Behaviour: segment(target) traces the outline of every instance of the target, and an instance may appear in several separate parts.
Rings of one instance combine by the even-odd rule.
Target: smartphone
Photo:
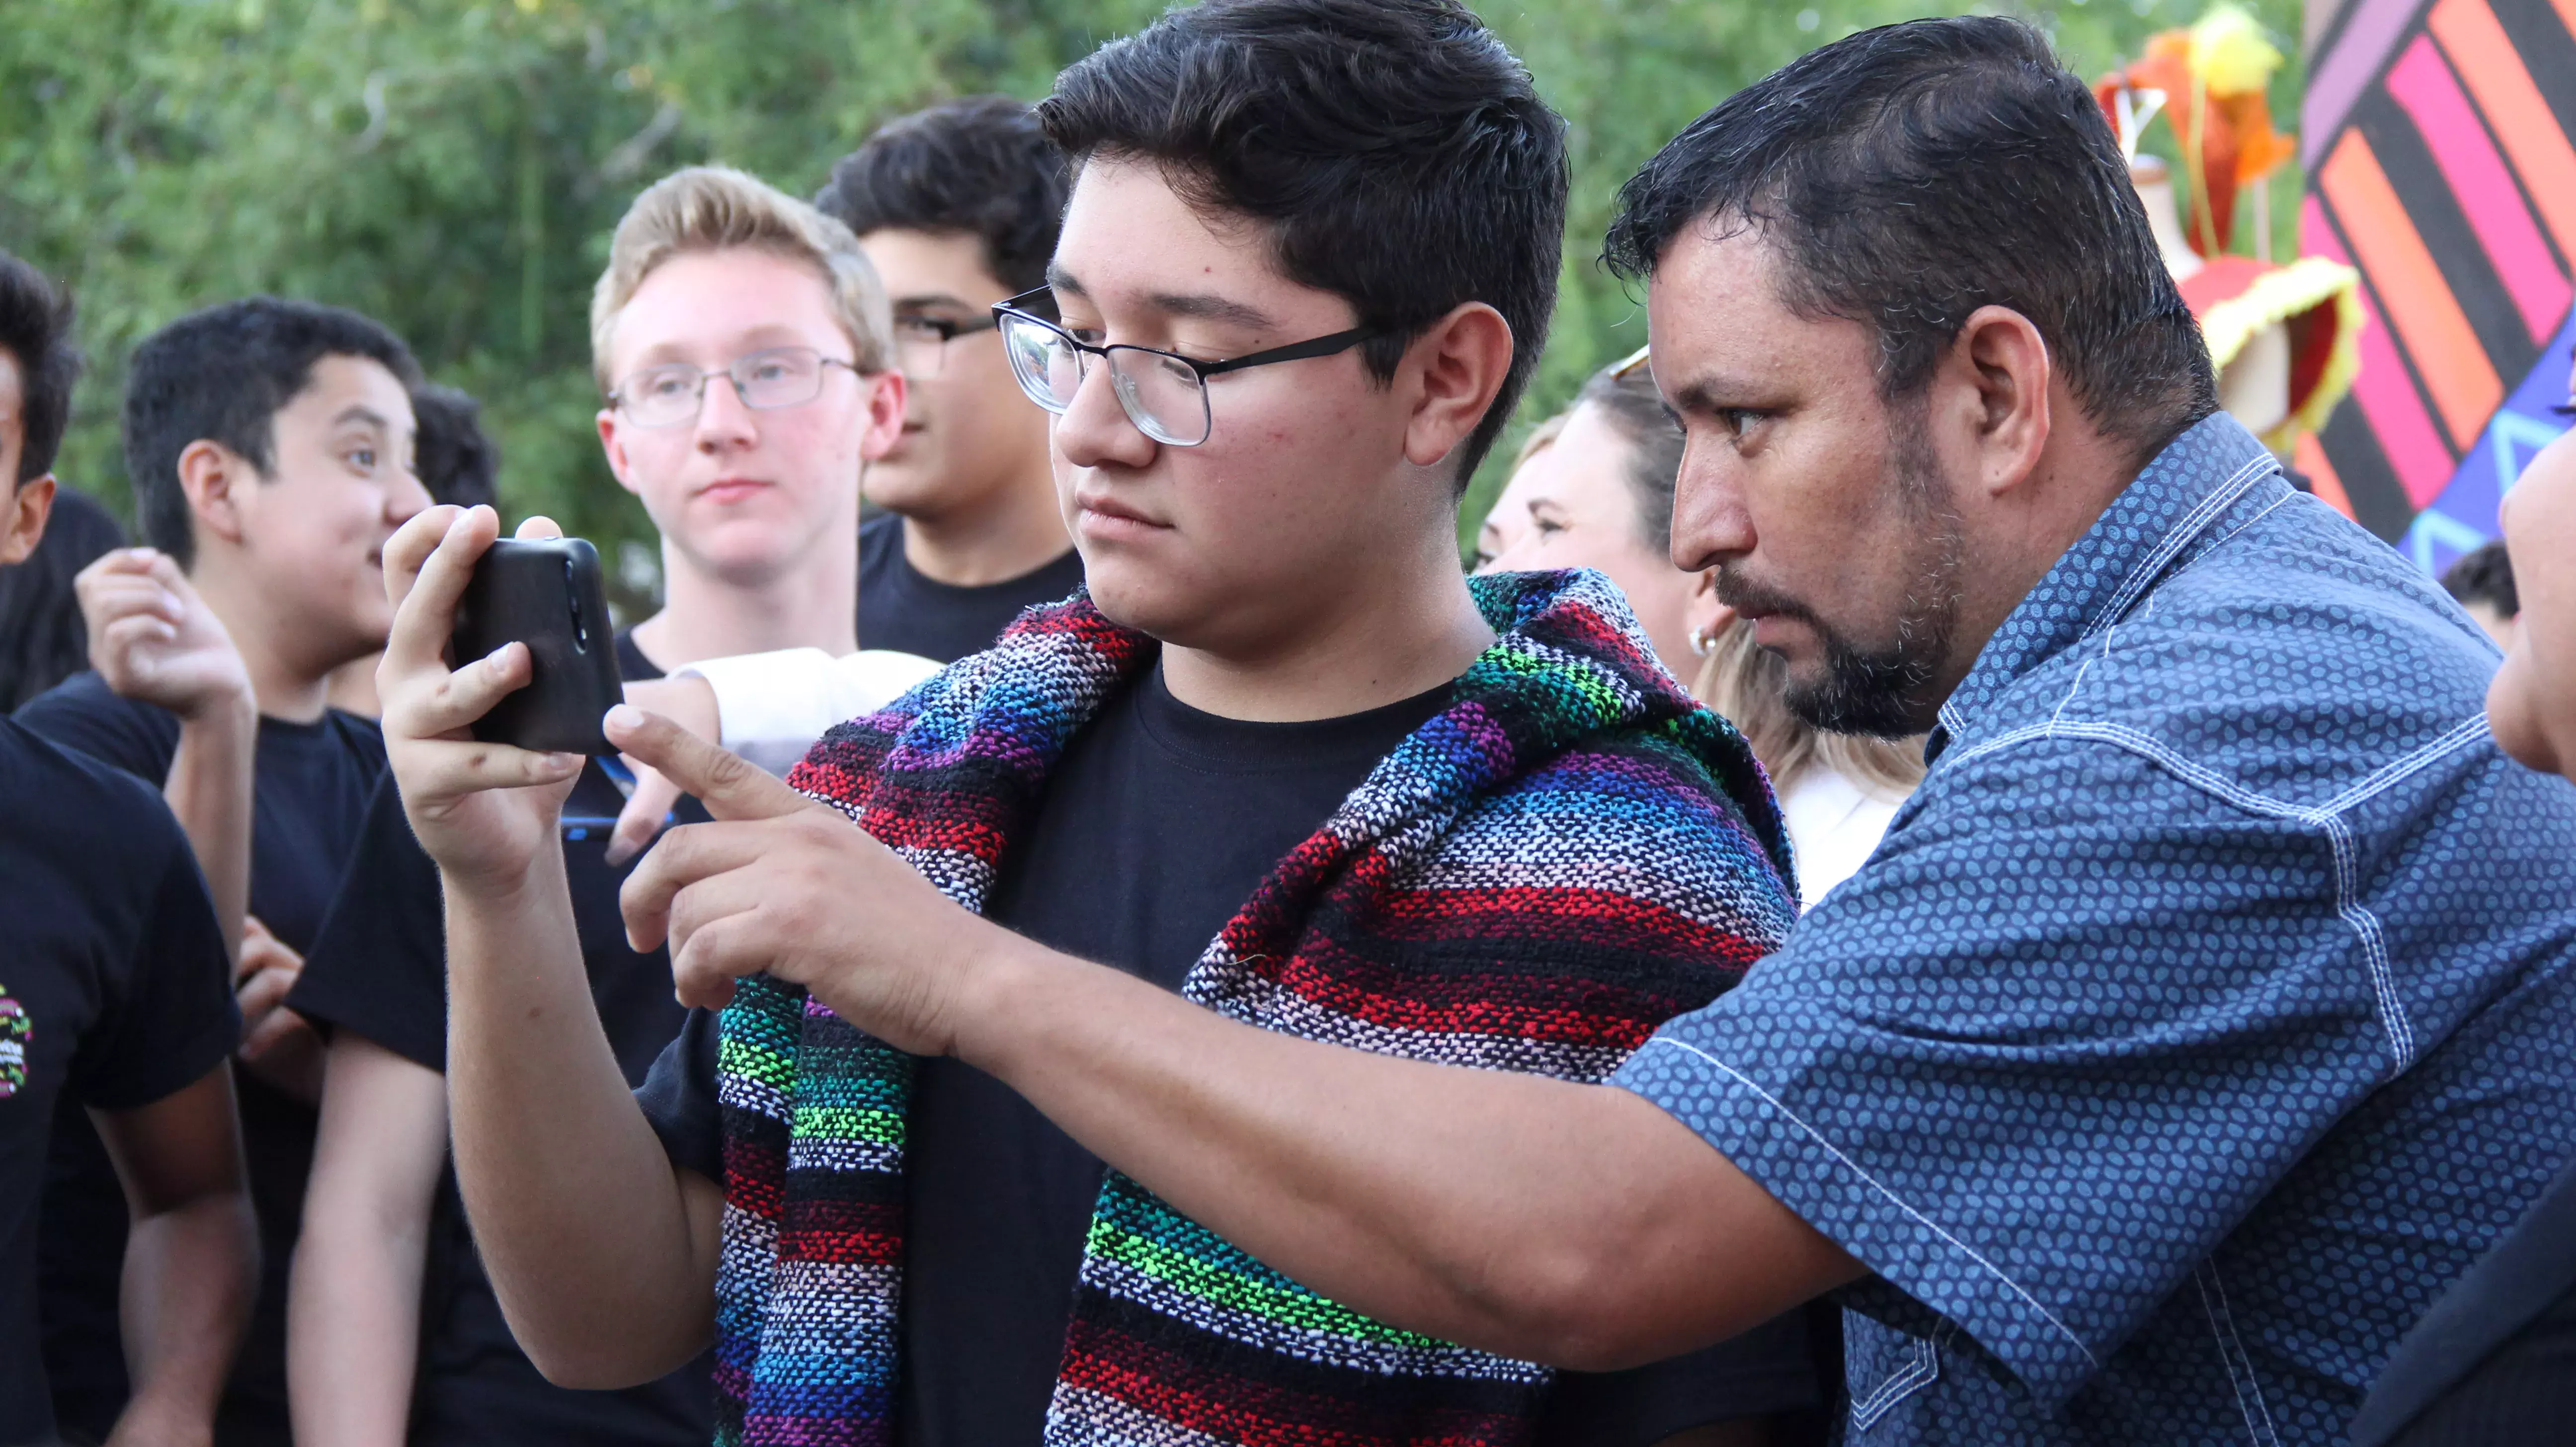
[[[584,539],[496,540],[480,558],[459,602],[451,639],[451,659],[458,666],[480,659],[512,640],[527,644],[534,668],[531,682],[501,698],[470,730],[475,739],[533,750],[601,755],[615,752],[601,731],[602,714],[622,701],[622,685],[597,551]]]

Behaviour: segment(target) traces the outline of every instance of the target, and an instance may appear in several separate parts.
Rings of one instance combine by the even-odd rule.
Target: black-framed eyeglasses
[[[918,314],[898,314],[893,321],[897,350],[904,375],[918,380],[939,376],[949,343],[959,337],[995,330],[1001,326],[1000,317],[991,315],[966,320]]]
[[[728,378],[747,409],[773,410],[803,405],[819,395],[827,368],[837,365],[858,374],[856,364],[804,347],[781,347],[755,351],[735,360],[722,373],[710,374],[690,363],[670,363],[637,371],[623,381],[608,396],[640,428],[664,428],[693,422],[698,417],[710,375]]]
[[[1054,311],[1051,288],[1040,287],[995,306],[1015,380],[1031,400],[1050,413],[1062,415],[1069,409],[1094,357],[1107,362],[1113,390],[1128,418],[1152,440],[1186,448],[1206,442],[1213,428],[1206,383],[1209,377],[1253,367],[1333,355],[1383,334],[1383,329],[1361,327],[1225,360],[1205,361],[1162,350],[1129,344],[1096,345],[1080,341],[1033,307]]]

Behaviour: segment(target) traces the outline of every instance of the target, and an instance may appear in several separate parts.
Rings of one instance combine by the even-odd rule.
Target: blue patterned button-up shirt
[[[2333,1443],[2401,1335],[2576,1152],[2576,788],[2505,760],[2482,716],[2496,653],[2471,623],[2398,555],[2284,481],[2259,443],[2219,415],[2165,449],[2013,613],[1942,711],[1929,775],[1864,870],[1824,900],[1738,989],[1664,1029],[1616,1078],[1684,1122],[1875,1273],[1845,1294],[1854,1443]]]

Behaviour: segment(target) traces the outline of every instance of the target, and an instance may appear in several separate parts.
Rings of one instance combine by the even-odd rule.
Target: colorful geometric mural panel
[[[2296,457],[2321,494],[2434,570],[2495,533],[2495,508],[2522,463],[2566,425],[2547,409],[2566,400],[2576,325],[2576,73],[2576,0],[2352,0],[2315,32],[2300,137],[2310,183],[2301,218],[2302,251],[2355,264],[2364,278],[2363,364],[2351,398]]]

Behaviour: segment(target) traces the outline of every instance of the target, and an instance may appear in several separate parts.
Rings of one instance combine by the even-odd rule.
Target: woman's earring
[[[1713,653],[1717,645],[1717,640],[1709,628],[1702,626],[1693,628],[1689,634],[1689,641],[1694,657],[1705,659]]]

